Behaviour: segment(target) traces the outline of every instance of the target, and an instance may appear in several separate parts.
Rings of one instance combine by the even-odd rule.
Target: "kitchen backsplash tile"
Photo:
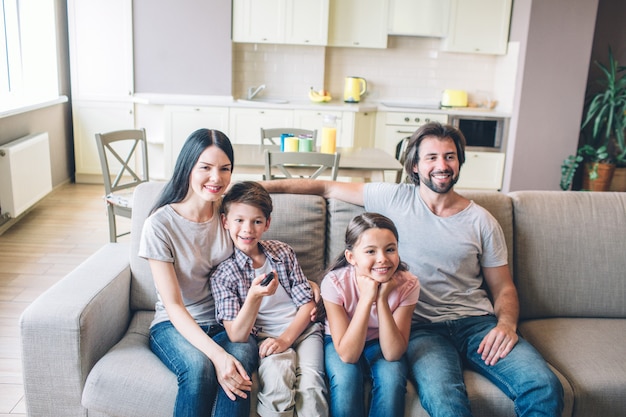
[[[370,99],[439,100],[443,90],[447,88],[468,90],[470,101],[474,95],[489,95],[492,99],[510,101],[509,91],[502,93],[507,97],[499,97],[497,90],[503,87],[502,80],[514,81],[514,70],[517,57],[473,54],[447,53],[439,50],[440,40],[435,38],[389,36],[388,49],[322,47],[234,43],[233,52],[233,94],[237,97],[245,96],[248,87],[266,84],[265,97],[297,99],[306,99],[306,92],[311,85],[317,88],[326,87],[336,99],[342,97],[344,76],[358,76],[367,79]]]

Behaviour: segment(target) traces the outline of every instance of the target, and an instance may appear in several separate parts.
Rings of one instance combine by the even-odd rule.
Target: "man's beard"
[[[454,177],[453,172],[449,170],[443,171],[436,171],[431,175],[442,174],[451,174],[450,181],[441,186],[436,185],[432,180],[430,176],[425,177],[418,173],[420,180],[420,184],[424,185],[435,193],[444,194],[450,191],[454,185],[458,182],[459,176]]]

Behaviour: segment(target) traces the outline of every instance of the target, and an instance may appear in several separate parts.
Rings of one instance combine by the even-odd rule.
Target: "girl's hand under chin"
[[[378,295],[379,299],[382,299],[387,300],[389,295],[397,286],[398,285],[397,280],[393,279],[393,274],[388,280],[380,284]]]
[[[371,302],[375,301],[377,296],[380,283],[374,279],[368,276],[364,275],[357,275],[357,285],[361,294],[360,297],[369,299]]]

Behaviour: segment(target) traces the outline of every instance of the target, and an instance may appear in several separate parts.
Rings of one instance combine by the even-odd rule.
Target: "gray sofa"
[[[489,210],[500,222],[506,234],[511,264],[521,303],[520,331],[544,356],[564,386],[565,416],[623,417],[626,410],[626,193],[542,192],[527,191],[504,194],[492,192],[467,192],[463,193]],[[148,345],[148,327],[152,318],[155,292],[147,263],[136,256],[141,226],[162,184],[148,182],[136,191],[131,244],[107,244],[29,306],[21,317],[22,352],[25,398],[29,416],[145,416],[150,417],[171,416],[177,387],[175,378],[150,351]],[[305,272],[311,279],[319,279],[327,262],[342,250],[343,235],[348,220],[364,208],[315,196],[274,194],[275,212],[267,237],[284,240],[296,249]],[[469,370],[464,375],[475,416],[515,416],[512,402],[487,380]],[[406,416],[426,416],[410,382],[407,397]]]

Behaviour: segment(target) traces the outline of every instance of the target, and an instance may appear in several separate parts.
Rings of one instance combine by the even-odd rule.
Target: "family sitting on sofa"
[[[191,134],[183,146],[170,181],[165,186],[143,228],[138,255],[148,260],[159,297],[150,329],[150,348],[177,377],[178,385],[174,415],[244,416],[250,415],[251,375],[259,368],[258,414],[262,416],[305,415],[359,416],[367,414],[365,400],[369,395],[369,415],[402,416],[405,409],[406,379],[413,381],[423,407],[432,416],[472,416],[463,377],[464,366],[484,376],[511,398],[519,416],[560,416],[563,409],[563,386],[539,353],[517,333],[519,301],[509,268],[507,247],[501,226],[487,210],[453,191],[466,155],[463,134],[452,126],[429,122],[413,134],[406,149],[405,168],[413,184],[351,183],[311,180],[283,180],[236,184],[228,191],[235,159],[229,139],[220,131],[201,129]],[[345,231],[345,247],[320,284],[325,314],[324,329],[311,319],[315,312],[313,291],[290,247],[278,241],[260,239],[271,223],[271,201],[268,192],[314,194],[364,206],[366,212],[354,218]],[[366,393],[362,379],[371,381],[371,393]]]

